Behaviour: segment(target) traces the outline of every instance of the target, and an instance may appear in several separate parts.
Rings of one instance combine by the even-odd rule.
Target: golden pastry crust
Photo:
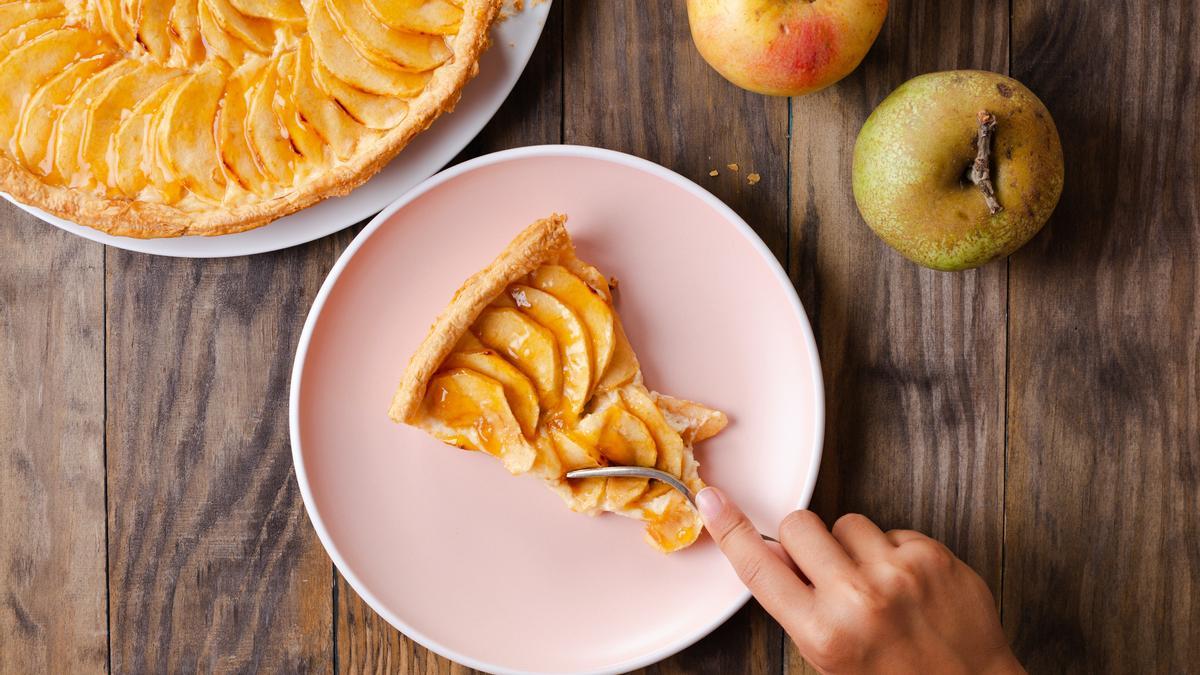
[[[213,236],[234,233],[256,228],[329,197],[343,196],[369,179],[442,114],[454,108],[466,83],[478,73],[478,58],[490,45],[489,30],[500,10],[501,0],[465,0],[462,24],[453,41],[452,58],[436,70],[425,90],[409,102],[409,114],[399,125],[368,141],[364,140],[351,158],[311,177],[296,189],[277,198],[233,206],[214,205],[203,211],[188,211],[165,204],[126,198],[109,198],[88,190],[49,184],[10,159],[0,155],[0,190],[21,202],[74,222],[114,235],[142,238],[173,237],[187,235]]]

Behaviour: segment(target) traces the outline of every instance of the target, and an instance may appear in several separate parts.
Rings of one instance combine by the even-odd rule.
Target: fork
[[[665,483],[680,493],[695,507],[695,496],[685,484],[674,476],[661,470],[643,467],[616,466],[579,469],[566,473],[566,479],[579,479],[593,477],[636,477],[652,479]],[[760,532],[760,536],[765,540],[778,543],[777,539]]]

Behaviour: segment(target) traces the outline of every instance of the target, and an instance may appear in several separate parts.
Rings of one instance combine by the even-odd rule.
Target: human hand
[[[781,552],[767,544],[735,504],[716,488],[705,488],[695,498],[706,526],[742,580],[767,611],[782,625],[808,663],[824,673],[1025,673],[1006,642],[991,593],[982,579],[940,543],[915,531],[895,530],[884,533],[864,515],[843,515],[829,531],[818,515],[806,510],[790,513],[780,526]]]

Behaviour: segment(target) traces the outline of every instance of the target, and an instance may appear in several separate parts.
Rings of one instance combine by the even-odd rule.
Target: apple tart
[[[575,511],[591,514],[611,512],[644,521],[648,543],[666,553],[692,545],[703,529],[699,516],[684,496],[664,484],[632,477],[565,479],[567,471],[602,466],[646,466],[669,472],[694,491],[703,488],[692,445],[723,430],[727,416],[700,404],[655,393],[645,386],[637,359],[615,312],[609,283],[596,268],[578,259],[561,214],[531,224],[487,267],[467,280],[432,326],[430,332],[408,364],[390,408],[391,419],[417,427],[447,444],[496,456],[510,473],[537,475]]]
[[[0,190],[27,204],[112,234],[140,237],[225,234],[254,228],[330,196],[344,195],[374,174],[442,113],[452,108],[476,68],[502,0],[0,0]]]

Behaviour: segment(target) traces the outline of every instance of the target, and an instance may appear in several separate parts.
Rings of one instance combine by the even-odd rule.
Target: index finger
[[[757,530],[740,509],[715,488],[707,487],[696,495],[696,503],[707,528],[724,554],[729,560],[738,576],[767,611],[786,627],[792,622],[784,619],[798,610],[805,611],[811,606],[813,591],[778,557],[770,549]]]

